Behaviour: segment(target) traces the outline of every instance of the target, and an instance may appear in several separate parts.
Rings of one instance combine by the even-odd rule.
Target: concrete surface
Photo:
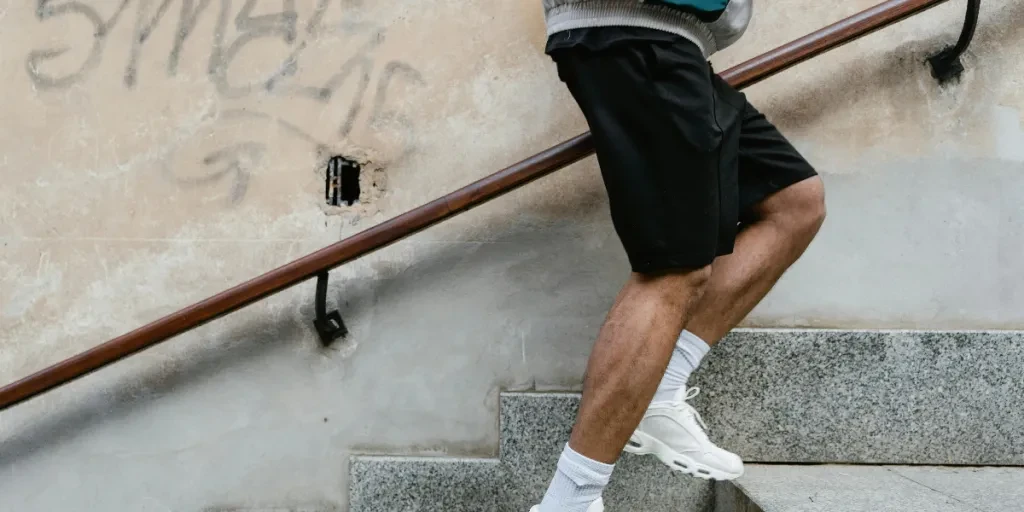
[[[943,512],[1000,512],[1021,510],[1024,503],[1024,468],[963,468],[884,466],[752,466],[736,483],[765,512],[893,512],[916,511]]]
[[[540,2],[408,1],[399,5],[357,1],[128,0],[0,1],[0,338],[0,383],[14,380],[411,208],[585,130],[584,122],[544,54]],[[179,510],[328,507],[347,509],[347,455],[355,451],[448,456],[492,456],[495,448],[498,389],[576,390],[595,333],[626,273],[593,157],[559,174],[338,271],[331,291],[354,333],[349,341],[326,351],[317,347],[310,324],[313,286],[309,283],[0,416],[0,508],[15,510]],[[1010,0],[987,1],[963,82],[939,90],[921,63],[924,56],[957,38],[963,2],[949,4],[759,84],[748,93],[825,175],[830,216],[818,241],[746,324],[750,326],[957,329],[1018,329],[1024,327],[1022,173],[1022,136],[1024,4]],[[873,4],[875,0],[828,3],[793,0],[760,4],[748,36],[713,61],[719,70]],[[351,208],[322,206],[325,159],[337,153],[364,161],[364,200]],[[99,492],[116,481],[120,493]]]

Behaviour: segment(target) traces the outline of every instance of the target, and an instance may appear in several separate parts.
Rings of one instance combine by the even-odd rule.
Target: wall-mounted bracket
[[[348,335],[348,330],[344,323],[342,318],[337,310],[327,312],[326,305],[326,299],[329,277],[329,273],[325,271],[317,275],[317,280],[315,302],[315,311],[316,317],[314,321],[314,325],[316,329],[323,346],[328,346],[337,339]]]
[[[980,0],[968,0],[967,12],[964,25],[959,40],[954,46],[945,48],[927,59],[932,69],[932,76],[942,84],[958,79],[962,74],[964,70],[961,58],[968,48],[974,36],[980,12]]]

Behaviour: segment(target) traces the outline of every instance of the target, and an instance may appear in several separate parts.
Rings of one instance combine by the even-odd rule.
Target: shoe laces
[[[698,411],[688,402],[700,394],[700,387],[692,387],[688,388],[684,386],[679,389],[674,396],[671,402],[673,407],[687,410],[696,420],[705,432],[708,428]]]

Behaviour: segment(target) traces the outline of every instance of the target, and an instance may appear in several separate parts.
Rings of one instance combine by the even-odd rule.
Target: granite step
[[[703,390],[693,403],[704,417],[715,442],[751,462],[947,465],[1024,465],[1024,381],[1018,372],[1024,363],[1024,333],[1017,331],[845,331],[823,330],[752,330],[734,332],[711,352],[690,382]]]
[[[579,401],[578,394],[554,393],[505,393],[501,398],[499,459],[404,457],[361,455],[352,457],[350,464],[350,511],[355,512],[402,512],[425,511],[465,512],[525,512],[540,501],[549,483],[560,453],[569,436]],[[696,512],[711,512],[714,503],[712,483],[678,475],[652,458],[625,454],[618,464],[612,481],[604,495],[608,510],[684,510]]]
[[[722,487],[716,512],[1002,512],[1024,511],[1024,468],[986,467],[886,466],[804,465],[800,466],[750,465],[746,474],[732,485]]]
[[[511,512],[507,497],[508,477],[506,469],[495,459],[426,458],[355,456],[350,463],[349,512],[406,512],[441,511],[463,512],[478,511]]]
[[[722,446],[741,455],[750,466],[759,463],[806,463],[952,465],[1024,465],[1024,383],[1015,370],[1024,364],[1024,332],[944,332],[784,330],[744,330],[733,333],[709,355],[691,383],[703,389],[694,404],[709,424],[711,437]],[[350,503],[351,511],[526,511],[541,498],[572,426],[579,401],[578,393],[503,393],[500,400],[499,458],[494,460],[359,455],[351,458]],[[623,455],[606,495],[609,510],[682,510],[702,512],[713,510],[716,494],[728,493],[728,487],[674,474],[652,458]]]

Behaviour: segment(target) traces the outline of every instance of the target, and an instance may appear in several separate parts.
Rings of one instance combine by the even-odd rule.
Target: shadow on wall
[[[187,342],[181,338],[175,338],[152,350],[173,350],[159,359],[140,359],[119,362],[86,379],[102,376],[100,381],[76,389],[82,382],[69,383],[62,391],[70,393],[74,399],[59,400],[45,411],[31,413],[21,424],[20,430],[9,432],[7,438],[0,440],[0,467],[13,467],[17,462],[52,450],[108,423],[115,423],[135,413],[141,413],[164,396],[200,387],[217,376],[274,357],[293,357],[287,352],[300,342],[303,350],[322,351],[338,365],[359,364],[346,362],[348,345],[365,337],[376,306],[407,294],[442,289],[449,282],[467,273],[483,275],[491,272],[496,251],[516,252],[516,276],[505,278],[521,282],[525,288],[538,287],[545,277],[535,271],[540,268],[559,274],[563,280],[584,279],[587,269],[574,268],[580,259],[563,258],[565,250],[583,255],[587,249],[579,246],[580,239],[567,237],[558,244],[530,241],[539,237],[550,241],[551,233],[544,236],[521,226],[500,231],[487,231],[489,241],[478,245],[481,249],[466,249],[478,244],[448,244],[424,249],[411,264],[393,264],[383,261],[375,265],[374,277],[332,278],[327,308],[338,308],[352,331],[351,341],[339,340],[328,349],[319,348],[311,322],[314,316],[312,280],[300,285],[304,290],[298,305],[287,309],[298,312],[297,316],[282,320],[267,319],[203,334]],[[414,337],[385,340],[395,348],[422,343]],[[488,401],[496,410],[498,388],[513,383],[498,382],[488,391]],[[532,317],[551,312],[535,311],[526,306],[521,316]],[[523,256],[520,247],[528,246],[529,255]],[[516,304],[529,303],[521,298]]]
[[[314,351],[312,321],[314,316],[312,289],[310,281],[304,284],[311,291],[307,301],[298,307],[303,324],[292,319],[282,320],[268,319],[202,336],[198,342],[186,343],[191,352],[184,357],[180,348],[157,364],[147,360],[145,369],[129,367],[116,376],[80,390],[72,388],[82,382],[69,383],[64,389],[76,395],[74,400],[61,400],[46,414],[32,414],[22,424],[22,430],[10,433],[0,444],[0,467],[10,467],[18,460],[74,440],[78,436],[107,422],[118,421],[165,395],[201,386],[204,382],[241,364],[284,354],[291,344],[304,339]],[[405,268],[394,267],[378,276],[332,281],[328,308],[337,307],[349,324],[368,316],[378,301],[387,297],[410,292],[412,287],[432,289],[450,277],[448,271],[465,259],[465,250],[459,246],[444,246],[425,255],[417,262]],[[90,379],[128,363],[122,361],[85,378]],[[154,350],[160,350],[184,341],[180,338],[173,338]],[[344,350],[345,339],[339,341],[325,352]],[[401,279],[405,272],[415,279]]]
[[[167,358],[165,363],[125,376],[109,379],[85,393],[77,394],[73,400],[62,401],[45,414],[34,414],[22,424],[22,430],[11,434],[0,443],[0,467],[12,467],[18,460],[74,440],[75,437],[107,422],[125,417],[163,395],[197,386],[240,362],[267,358],[286,349],[287,345],[277,342],[282,339],[296,339],[303,328],[294,322],[262,321],[252,323],[218,337],[222,341],[217,346],[194,356]]]

